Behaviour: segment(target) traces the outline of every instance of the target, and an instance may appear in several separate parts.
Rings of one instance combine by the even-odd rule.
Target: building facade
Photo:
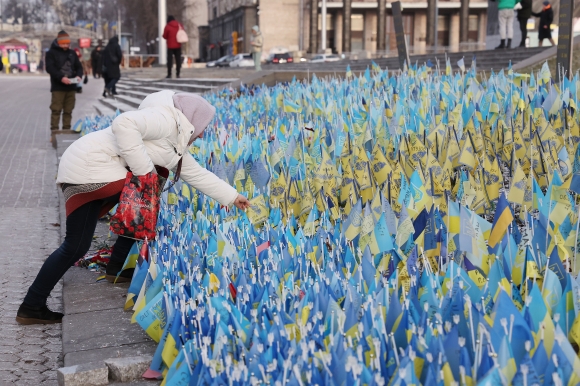
[[[200,34],[200,26],[207,26],[208,18],[207,0],[186,0],[184,13],[183,24],[189,39],[182,53],[193,56],[193,58],[203,58],[203,50],[200,49],[202,45],[200,43],[203,38]]]
[[[264,37],[264,52],[283,47],[291,51],[316,53],[321,51],[322,2],[318,0],[208,0],[209,22],[209,37],[208,52],[212,59],[235,52],[250,52],[251,27],[258,24]],[[416,54],[428,52],[433,45],[450,50],[458,50],[463,44],[473,48],[485,48],[487,17],[487,1],[412,0],[402,2],[403,12],[403,23],[408,46],[411,52]],[[390,0],[345,0],[326,2],[326,49],[336,53],[356,53],[362,56],[373,54],[386,54],[397,49]],[[437,12],[428,12],[434,8],[435,3]],[[466,17],[461,21],[461,11]],[[460,36],[464,37],[460,43]]]

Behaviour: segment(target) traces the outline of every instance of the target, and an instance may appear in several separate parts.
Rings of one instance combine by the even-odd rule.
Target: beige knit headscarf
[[[194,132],[190,139],[190,142],[202,134],[214,117],[216,109],[202,97],[198,95],[190,93],[179,93],[173,95],[174,106],[182,112],[188,120],[194,127]]]

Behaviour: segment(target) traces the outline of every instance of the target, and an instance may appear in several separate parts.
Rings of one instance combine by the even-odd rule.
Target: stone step
[[[150,94],[150,92],[146,92],[138,91],[134,89],[130,88],[123,88],[117,87],[117,91],[119,91],[120,95],[127,96],[138,99],[141,101]]]
[[[121,113],[123,113],[129,111],[133,111],[137,109],[137,108],[132,105],[129,105],[125,103],[120,101],[119,99],[107,98],[98,98],[99,102],[103,105],[110,108],[111,110],[116,111],[118,108]]]
[[[124,93],[120,93],[120,94],[115,96],[115,98],[118,102],[123,103],[129,106],[133,106],[133,110],[139,109],[138,108],[141,103],[143,99],[144,98],[136,98],[132,96],[130,96]]]

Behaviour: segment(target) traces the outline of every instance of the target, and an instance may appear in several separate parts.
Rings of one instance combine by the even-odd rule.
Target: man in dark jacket
[[[181,57],[181,44],[177,40],[177,34],[180,28],[183,29],[183,27],[180,23],[176,21],[174,17],[170,15],[167,19],[167,24],[164,29],[163,37],[167,42],[167,78],[171,78],[172,67],[173,65],[173,56],[175,56],[176,66],[176,77],[179,78],[182,58]]]
[[[549,39],[550,43],[554,46],[556,45],[552,37],[551,32],[551,25],[553,21],[553,11],[549,2],[550,1],[543,1],[543,10],[539,13],[532,13],[533,16],[540,18],[538,36],[539,46],[542,47],[544,39]]]
[[[91,53],[91,64],[94,78],[100,78],[101,76],[102,71],[101,58],[103,48],[102,44],[102,40],[99,39],[97,47],[95,47]]]
[[[60,116],[62,115],[63,130],[70,130],[71,126],[72,112],[75,105],[75,99],[77,87],[76,84],[81,81],[83,74],[83,68],[77,55],[74,51],[70,49],[70,36],[64,31],[59,31],[57,38],[53,42],[50,49],[46,54],[46,70],[50,77],[52,98],[50,107],[51,113],[51,131],[59,129]]]
[[[527,20],[531,17],[532,13],[532,0],[521,0],[520,3],[521,7],[518,11],[518,15],[517,16],[520,28],[521,34],[521,41],[519,47],[526,47],[527,29]]]

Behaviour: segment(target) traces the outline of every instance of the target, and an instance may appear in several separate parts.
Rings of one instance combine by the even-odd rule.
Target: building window
[[[351,14],[351,51],[355,52],[356,51],[360,51],[364,50],[364,14]]]
[[[479,23],[479,15],[477,14],[471,14],[473,15],[469,15],[468,24],[468,42],[478,42],[479,40],[479,31],[478,27]]]
[[[213,19],[216,19],[217,17],[217,7],[213,7]]]
[[[413,46],[414,32],[414,14],[402,14],[403,25],[403,29],[405,33],[405,36],[408,47]],[[388,14],[386,22],[387,44],[387,48],[390,50],[397,50],[396,34],[395,33],[394,22],[392,14]]]
[[[437,32],[437,44],[439,47],[444,46],[449,46],[449,37],[450,19],[450,15],[438,15]]]

